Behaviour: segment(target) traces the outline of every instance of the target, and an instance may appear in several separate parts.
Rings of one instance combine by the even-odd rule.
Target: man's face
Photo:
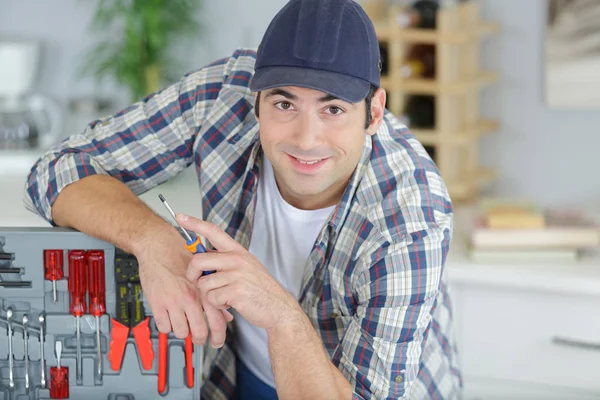
[[[341,197],[357,165],[363,150],[365,135],[375,133],[380,121],[376,115],[370,129],[365,131],[366,109],[365,100],[358,103],[349,103],[317,90],[289,86],[265,90],[261,94],[259,108],[260,140],[265,155],[273,165],[276,179],[282,197],[293,206],[303,209],[317,209],[336,204]]]

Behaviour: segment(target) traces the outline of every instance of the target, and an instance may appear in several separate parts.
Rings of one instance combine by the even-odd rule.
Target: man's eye
[[[282,110],[288,110],[292,108],[292,104],[286,101],[280,101],[275,104],[277,108],[281,109]]]
[[[342,113],[343,113],[343,109],[339,108],[341,107],[334,106],[330,106],[329,108],[328,106],[328,112],[333,115],[338,115]]]

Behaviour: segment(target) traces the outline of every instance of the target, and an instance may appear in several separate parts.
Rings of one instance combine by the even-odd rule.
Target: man
[[[183,77],[180,81],[109,118],[91,123],[82,134],[72,136],[42,157],[30,173],[27,199],[29,206],[57,225],[68,226],[108,241],[136,255],[139,261],[142,285],[160,330],[184,338],[191,331],[195,343],[204,343],[210,334],[203,368],[207,376],[202,388],[202,398],[296,398],[311,399],[458,398],[461,384],[452,330],[451,307],[443,271],[452,231],[452,207],[445,187],[433,162],[408,130],[385,110],[386,92],[379,87],[380,69],[378,42],[372,23],[360,7],[350,0],[292,0],[279,12],[268,27],[257,53],[244,49]],[[181,225],[207,239],[213,251],[191,257],[175,229],[145,206],[136,196],[177,175],[192,162],[197,166],[205,223],[191,216],[177,216]]]

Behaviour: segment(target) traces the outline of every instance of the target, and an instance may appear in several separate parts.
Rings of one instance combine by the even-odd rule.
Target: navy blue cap
[[[281,86],[300,86],[325,92],[352,103],[360,102],[365,98],[371,85],[380,86],[380,59],[379,44],[373,24],[360,5],[353,0],[290,0],[278,13],[270,23],[258,48],[254,75],[251,80],[250,87],[253,92]]]

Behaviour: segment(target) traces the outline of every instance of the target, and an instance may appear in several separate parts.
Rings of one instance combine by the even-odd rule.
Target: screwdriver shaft
[[[12,339],[13,334],[12,325],[12,319],[13,313],[12,308],[9,307],[7,311],[8,334],[9,336],[8,341],[9,355],[8,353],[9,361],[9,391],[13,391],[15,387],[14,380],[14,375],[13,368],[14,370],[13,357]]]
[[[46,388],[45,366],[44,343],[44,339],[45,331],[44,327],[45,317],[43,313],[40,313],[38,318],[40,325],[40,353],[41,375],[41,381],[40,381],[42,389]]]
[[[97,367],[97,371],[98,377],[102,377],[102,358],[101,343],[100,324],[100,320],[99,316],[95,316],[96,322],[96,330],[97,352],[97,356],[98,360]]]
[[[177,224],[181,229],[184,237],[188,242],[193,242],[192,238],[189,234],[179,223],[176,218],[176,214],[172,208],[170,206],[162,194],[159,194],[159,198],[162,202],[163,204]]]
[[[26,313],[23,317],[23,329],[24,351],[25,373],[25,387],[26,393],[29,393],[30,386],[29,377],[29,367],[28,344],[29,337],[28,326],[28,317]]]
[[[56,281],[52,281],[53,293],[53,303],[57,303],[57,288]]]
[[[78,385],[82,385],[83,381],[82,376],[82,362],[81,339],[80,322],[80,318],[78,315],[76,318],[76,380]]]

